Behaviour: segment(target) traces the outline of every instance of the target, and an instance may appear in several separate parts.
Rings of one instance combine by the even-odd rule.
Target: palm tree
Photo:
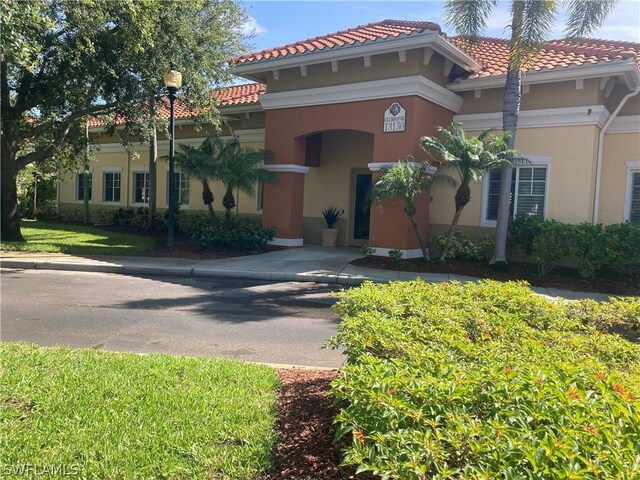
[[[226,210],[226,218],[230,220],[232,210],[236,205],[234,194],[234,190],[241,191],[251,197],[255,196],[255,186],[260,181],[272,183],[276,181],[276,177],[269,171],[263,168],[264,161],[270,159],[271,155],[269,151],[260,149],[256,150],[252,149],[239,148],[237,141],[234,148],[229,149],[226,155],[222,156],[222,162],[216,178],[224,184],[226,191],[223,200],[223,205]]]
[[[228,157],[239,148],[237,140],[226,140],[216,135],[211,135],[205,139],[202,145],[198,147],[194,147],[186,145],[180,145],[181,152],[175,152],[174,156],[176,163],[183,173],[198,179],[201,183],[203,188],[202,196],[203,202],[208,208],[210,215],[214,218],[216,218],[214,210],[212,206],[214,199],[213,193],[209,185],[210,181],[220,179],[221,172],[224,165],[228,163]]]
[[[616,0],[567,0],[511,0],[511,32],[509,61],[503,98],[503,131],[509,132],[508,147],[513,150],[521,99],[521,78],[531,58],[546,39],[561,4],[565,5],[567,9],[566,36],[570,38],[584,37],[600,26],[614,7]],[[497,0],[446,0],[445,13],[446,22],[453,27],[461,37],[471,42],[477,42],[486,27],[487,20],[497,4]],[[496,248],[489,264],[506,267],[506,241],[509,216],[512,166],[507,164],[502,173],[496,235]]]
[[[519,156],[519,153],[509,149],[507,145],[509,134],[505,132],[495,135],[490,134],[491,130],[484,131],[476,137],[467,138],[461,123],[455,122],[448,128],[438,127],[440,138],[426,136],[421,138],[420,144],[423,149],[437,158],[442,165],[452,168],[457,172],[460,182],[455,197],[455,212],[450,226],[447,232],[446,244],[440,258],[445,261],[449,250],[452,237],[463,209],[470,202],[471,196],[469,184],[473,181],[481,181],[485,174],[491,170],[505,167],[512,162],[511,158]]]
[[[396,198],[404,199],[404,212],[409,218],[417,238],[425,260],[430,261],[429,253],[415,218],[416,211],[415,202],[415,197],[428,189],[431,185],[444,184],[455,186],[456,182],[449,176],[440,174],[432,175],[429,171],[429,163],[416,163],[411,156],[399,161],[397,165],[388,168],[372,189],[372,200],[382,204]]]

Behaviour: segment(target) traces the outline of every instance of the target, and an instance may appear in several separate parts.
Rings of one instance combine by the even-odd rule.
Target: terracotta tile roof
[[[238,85],[214,90],[213,95],[219,107],[246,105],[257,103],[260,95],[266,92],[266,86],[258,83],[250,83],[248,84]],[[188,118],[193,116],[194,112],[189,108],[178,101],[175,102],[174,109],[176,119]],[[170,107],[167,97],[162,97],[158,119],[168,119],[170,114]],[[104,125],[105,123],[101,118],[93,118],[89,120],[89,127],[95,127]],[[124,123],[124,119],[117,119],[118,124]]]
[[[290,56],[343,47],[369,43],[421,33],[428,30],[441,33],[440,25],[426,21],[411,21],[387,19],[380,22],[372,23],[297,42],[274,48],[251,53],[232,59],[232,63],[238,65],[257,61],[281,58]]]
[[[604,62],[612,62],[618,60],[635,59],[636,64],[640,67],[640,43],[604,40],[598,39],[585,39],[579,41],[571,42],[563,40],[553,40],[545,43],[537,54],[532,57],[528,67],[528,71],[537,71]],[[503,74],[507,73],[508,61],[509,41],[504,39],[490,38],[481,38],[478,43],[472,44],[458,37],[449,37],[448,41],[465,52],[482,65],[482,69],[471,77],[484,77]]]

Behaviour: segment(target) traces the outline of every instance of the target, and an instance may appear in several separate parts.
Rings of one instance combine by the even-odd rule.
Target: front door
[[[350,240],[350,244],[356,246],[361,246],[367,244],[369,237],[370,217],[371,199],[372,175],[367,169],[362,171],[356,171],[352,172],[351,193],[352,191],[352,210],[350,230],[351,231]]]

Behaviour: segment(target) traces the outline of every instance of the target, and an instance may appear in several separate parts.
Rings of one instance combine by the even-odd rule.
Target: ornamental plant
[[[332,396],[339,407],[336,438],[345,441],[344,463],[387,479],[554,479],[639,478],[640,469],[640,346],[605,332],[609,322],[593,322],[589,319],[595,312],[608,319],[619,315],[634,322],[640,311],[640,299],[618,299],[601,309],[580,302],[552,301],[533,293],[525,283],[484,281],[466,284],[454,283],[430,284],[419,281],[375,285],[371,283],[341,293],[336,309],[343,320],[331,345],[344,348],[349,362],[332,386]]]

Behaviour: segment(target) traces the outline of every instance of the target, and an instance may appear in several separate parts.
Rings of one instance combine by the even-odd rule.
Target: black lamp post
[[[168,218],[167,222],[168,226],[168,240],[167,247],[169,252],[173,251],[174,245],[175,215],[175,206],[176,200],[175,196],[174,161],[174,104],[176,97],[177,90],[181,87],[182,81],[182,76],[180,72],[176,70],[172,62],[169,69],[164,73],[163,78],[164,84],[168,91],[168,96],[170,103],[170,117],[169,132],[170,136],[169,153],[169,176],[168,183],[169,193]]]

